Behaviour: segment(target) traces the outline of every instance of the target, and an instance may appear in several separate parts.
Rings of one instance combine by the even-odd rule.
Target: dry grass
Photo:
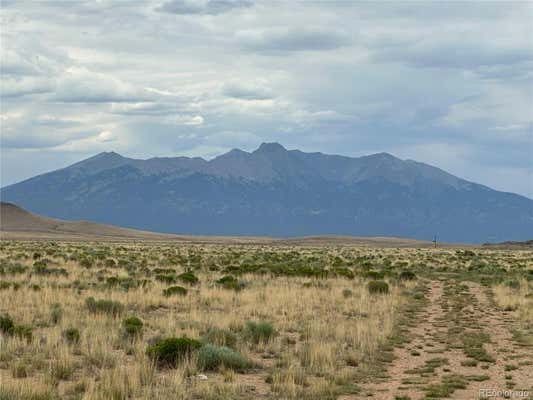
[[[519,319],[525,323],[533,323],[533,290],[526,279],[521,279],[511,283],[511,287],[509,283],[505,284],[500,284],[493,287],[494,298],[498,306],[505,311],[516,311]]]
[[[9,314],[17,324],[34,327],[32,342],[12,335],[0,335],[0,399],[237,399],[241,398],[332,399],[347,388],[353,388],[362,372],[371,368],[379,351],[395,333],[395,327],[403,307],[411,302],[416,281],[399,281],[395,277],[407,264],[411,269],[438,268],[455,254],[451,251],[358,248],[191,245],[153,244],[147,245],[2,242],[0,257],[5,266],[17,263],[28,269],[22,273],[5,271],[0,277],[11,286],[0,291],[0,315]],[[206,372],[200,370],[194,356],[171,369],[158,368],[146,354],[146,347],[156,337],[185,336],[199,339],[213,327],[231,332],[238,338],[234,349],[252,362],[253,367],[246,371],[219,370]],[[329,274],[322,277],[289,276],[260,271],[235,275],[246,285],[242,291],[227,290],[215,282],[227,273],[226,268],[257,264],[259,259],[263,264],[318,265]],[[200,284],[172,283],[188,287],[188,295],[165,297],[162,291],[170,285],[156,280],[157,268],[169,269],[178,274],[190,269],[198,276]],[[242,329],[247,321],[267,321],[276,329],[276,335],[265,342],[247,340]],[[370,269],[385,268],[390,287],[389,294],[369,294],[365,274]],[[122,314],[90,313],[84,303],[88,297],[116,301],[125,306]],[[505,286],[495,288],[496,301],[507,301],[530,318],[531,311],[524,293],[509,295]],[[121,320],[133,314],[144,322],[142,336],[130,339],[123,338]],[[34,262],[47,258],[49,268],[64,268],[69,276],[53,274],[45,275],[35,273]],[[128,289],[107,285],[107,278],[114,277],[135,282],[148,281],[144,286],[131,285]],[[63,333],[67,328],[78,328],[81,335],[79,343],[67,343]],[[61,304],[62,315],[56,322],[50,313],[54,303]],[[340,266],[352,271],[355,276],[347,278],[333,271]],[[80,260],[91,258],[91,266],[87,269]],[[121,266],[106,264],[110,259]]]

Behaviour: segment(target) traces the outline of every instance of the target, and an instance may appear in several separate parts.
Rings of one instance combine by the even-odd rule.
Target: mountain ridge
[[[448,242],[487,242],[530,239],[533,235],[533,200],[516,194],[496,191],[485,186],[459,178],[431,165],[411,160],[402,160],[388,153],[379,153],[355,158],[344,156],[288,150],[278,143],[264,143],[252,152],[235,149],[209,160],[198,157],[155,157],[144,160],[125,157],[115,152],[104,152],[71,165],[0,189],[1,199],[18,203],[31,211],[64,219],[88,219],[137,229],[184,234],[242,235],[259,236],[301,236],[330,234],[360,236],[395,236],[429,240],[435,233]]]
[[[272,178],[273,174],[260,174],[256,176],[236,172],[224,162],[236,162],[240,161],[255,162],[257,167],[273,166],[265,162],[270,159],[272,154],[276,153],[291,157],[301,161],[303,158],[310,157],[326,159],[338,163],[349,163],[355,160],[372,161],[374,168],[379,168],[379,164],[388,163],[402,164],[406,166],[414,164],[438,175],[442,178],[446,178],[452,184],[459,180],[465,183],[474,183],[454,176],[435,166],[413,160],[403,160],[387,152],[383,152],[357,157],[327,154],[320,152],[305,153],[299,150],[288,150],[280,144],[275,142],[269,143],[264,142],[256,150],[249,152],[235,148],[210,160],[199,157],[187,157],[183,156],[171,157],[154,157],[143,159],[126,157],[114,151],[102,152],[58,170],[93,168],[90,172],[94,174],[107,169],[115,168],[126,165],[132,166],[146,173],[153,173],[179,171],[198,172],[223,176],[231,175],[235,177],[248,178],[252,180],[260,180],[267,175]],[[4,187],[2,189],[25,182],[33,177]],[[331,179],[333,174],[326,174],[325,179],[334,181],[339,179]],[[348,180],[354,176],[344,176],[341,180]],[[245,166],[250,168],[250,164]]]

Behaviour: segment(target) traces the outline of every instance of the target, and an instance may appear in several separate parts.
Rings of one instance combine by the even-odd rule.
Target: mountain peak
[[[110,152],[102,152],[95,155],[86,159],[81,161],[81,162],[92,161],[108,161],[121,160],[125,159],[125,157],[113,151],[108,151]]]
[[[263,142],[255,152],[269,153],[278,152],[283,152],[288,151],[282,145],[276,142],[271,142],[269,143]]]
[[[126,158],[119,154],[113,151],[108,152],[102,152],[72,165],[67,168],[84,169],[90,169],[96,172],[107,169],[119,166],[128,163],[131,159]]]
[[[108,152],[102,152],[96,155],[95,157],[101,158],[112,159],[120,159],[124,158],[123,156],[118,153],[114,151],[110,151]]]

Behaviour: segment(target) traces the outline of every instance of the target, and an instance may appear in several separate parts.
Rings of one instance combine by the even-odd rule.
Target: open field
[[[479,389],[526,390],[533,397],[533,252],[516,250],[351,247],[328,243],[297,246],[218,244],[57,242],[37,241],[1,241],[0,252],[0,399],[368,399],[478,398]]]

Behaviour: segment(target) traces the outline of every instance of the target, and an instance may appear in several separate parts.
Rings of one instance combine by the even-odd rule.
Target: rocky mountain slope
[[[139,229],[180,234],[294,236],[331,234],[365,236],[395,236],[431,240],[435,233],[441,241],[481,243],[509,240],[525,240],[533,238],[533,200],[515,194],[501,192],[461,179],[429,165],[409,160],[401,160],[385,152],[356,158],[288,150],[276,143],[264,143],[256,151],[248,152],[235,149],[212,160],[182,157],[141,160],[128,158],[112,152],[102,153],[63,169],[44,174],[1,189],[0,194],[3,201],[11,201],[34,212],[70,220],[84,219]]]

